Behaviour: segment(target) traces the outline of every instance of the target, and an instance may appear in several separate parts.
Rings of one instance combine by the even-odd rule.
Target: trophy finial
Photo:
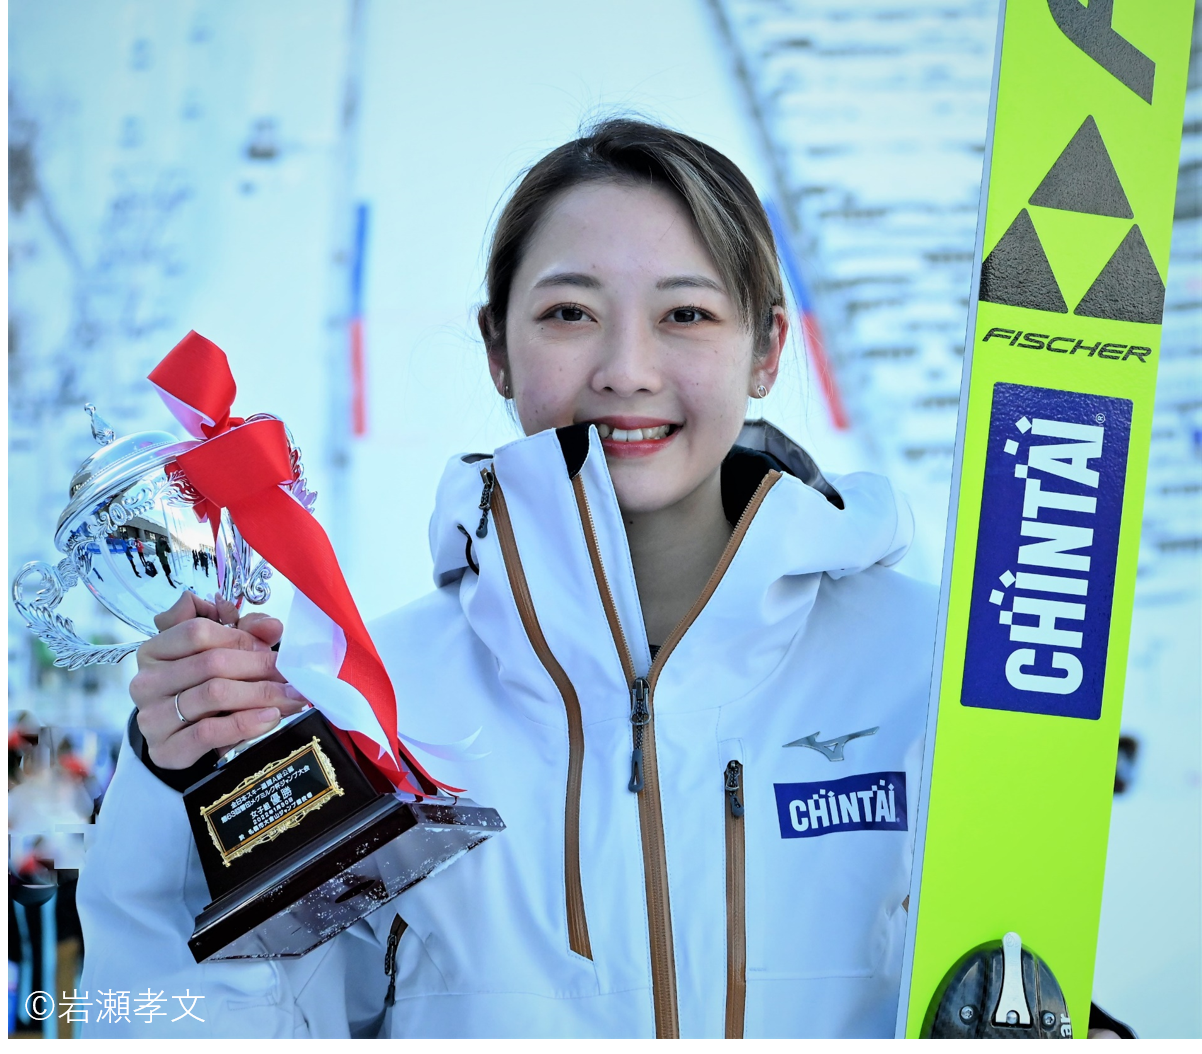
[[[99,446],[105,446],[113,443],[116,437],[115,432],[97,412],[94,404],[88,403],[83,407],[90,419],[92,436]]]

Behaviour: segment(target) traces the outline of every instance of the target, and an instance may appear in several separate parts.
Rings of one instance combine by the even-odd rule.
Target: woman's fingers
[[[241,681],[213,679],[179,693],[178,700],[179,712],[187,722],[192,723],[217,715],[272,706],[287,715],[297,712],[305,705],[305,698],[291,685],[265,681]],[[173,733],[179,729],[179,715],[175,714],[175,701],[174,696],[171,702],[171,716],[174,726],[168,724],[168,730]]]
[[[284,626],[280,620],[264,613],[259,612],[246,615],[238,621],[238,628],[249,633],[270,647],[276,645],[282,638]]]
[[[248,632],[224,625],[209,618],[192,616],[162,630],[138,649],[139,668],[143,668],[152,663],[178,659],[211,649],[232,649],[250,651],[270,651],[269,645]],[[175,611],[174,606],[165,616]]]
[[[216,618],[217,608],[212,602],[203,599],[191,591],[184,591],[172,607],[154,617],[155,625],[161,632],[187,620],[198,617],[209,619]]]
[[[216,716],[273,706],[287,716],[297,712],[307,703],[300,693],[290,685],[264,681],[247,682],[218,679],[213,679],[179,693],[178,700],[179,711],[187,723],[191,724]],[[178,733],[182,725],[175,711],[175,697],[170,702],[170,718],[166,730],[169,735]]]
[[[277,707],[258,707],[220,716],[209,717],[184,727],[157,746],[148,745],[151,759],[161,769],[187,769],[211,750],[218,750],[268,732],[278,724],[281,714]]]
[[[207,752],[263,733],[278,723],[281,716],[296,713],[307,704],[302,695],[286,683],[276,667],[276,653],[270,649],[282,637],[283,623],[261,612],[239,619],[236,606],[218,596],[211,602],[189,592],[154,620],[161,631],[138,650],[138,671],[130,685],[130,694],[138,708],[138,719],[152,760],[162,768],[188,768]]]
[[[243,681],[269,680],[282,683],[285,679],[277,669],[277,653],[267,650],[260,651],[238,650],[227,647],[218,647],[185,656],[172,662],[165,662],[140,670],[131,689],[148,701],[169,696],[214,678]]]
[[[218,621],[227,626],[236,626],[238,623],[238,608],[235,604],[218,594],[214,598]]]
[[[215,680],[181,691],[178,696],[138,710],[138,723],[146,740],[151,759],[162,768],[187,768],[209,750],[261,734],[264,729],[228,738],[220,738],[256,723],[255,714],[270,709],[275,716],[271,726],[281,716],[290,716],[306,706],[306,700],[291,686],[262,681],[254,682]],[[199,726],[205,726],[199,734],[192,730]]]

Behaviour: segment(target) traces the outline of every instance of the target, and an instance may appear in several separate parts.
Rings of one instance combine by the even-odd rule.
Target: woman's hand
[[[186,591],[170,609],[154,618],[160,632],[137,650],[139,671],[130,684],[130,694],[138,709],[137,719],[152,761],[162,769],[187,769],[211,749],[223,753],[239,742],[267,733],[285,715],[294,714],[306,703],[276,669],[276,653],[270,649],[282,636],[282,622],[259,612],[238,619],[235,606],[219,597],[215,604]]]

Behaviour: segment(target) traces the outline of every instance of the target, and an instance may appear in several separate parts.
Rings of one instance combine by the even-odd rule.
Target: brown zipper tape
[[[582,478],[579,474],[571,480],[579,514],[584,528],[586,543],[605,612],[618,652],[628,687],[632,684],[636,676],[630,649],[620,622],[612,592],[602,562],[595,527]]]
[[[727,957],[725,1039],[743,1039],[746,1001],[746,878],[744,817],[734,815],[728,795],[724,795],[726,867],[726,923]],[[740,765],[740,786],[745,789],[744,768]],[[743,788],[743,802],[746,803],[746,792]]]
[[[585,745],[579,700],[573,685],[549,647],[538,620],[514,536],[501,486],[497,480],[492,491],[491,510],[510,585],[522,623],[534,651],[561,694],[567,718],[569,750],[565,811],[564,854],[565,891],[569,944],[572,951],[591,960],[592,954],[584,902],[580,866],[580,811],[584,751]]]

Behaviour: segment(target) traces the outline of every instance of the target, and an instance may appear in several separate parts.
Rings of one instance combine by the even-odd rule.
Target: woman
[[[884,479],[859,473],[828,483],[803,451],[769,425],[743,422],[747,398],[761,398],[774,386],[788,327],[771,230],[750,184],[728,159],[694,139],[640,122],[613,120],[548,155],[527,173],[497,223],[479,321],[496,389],[513,404],[527,438],[447,466],[430,529],[438,590],[373,626],[373,637],[396,685],[401,728],[425,740],[450,740],[479,725],[487,758],[439,765],[438,775],[499,810],[509,829],[299,961],[193,964],[185,941],[207,896],[177,789],[212,766],[212,750],[263,733],[302,704],[275,668],[280,622],[257,614],[221,626],[215,610],[189,595],[160,619],[161,633],[141,648],[132,692],[138,716],[107,797],[80,894],[88,951],[85,988],[204,996],[196,1020],[156,1021],[170,1035],[600,1036],[891,1035],[896,1010],[916,793],[932,646],[934,591],[884,568],[905,553],[911,521]],[[139,1018],[92,1029],[94,1034],[147,1034]]]

